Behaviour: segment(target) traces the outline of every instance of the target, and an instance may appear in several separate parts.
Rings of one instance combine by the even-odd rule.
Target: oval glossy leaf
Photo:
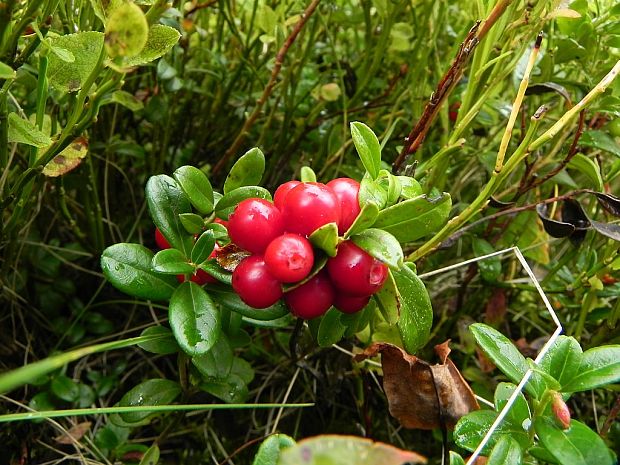
[[[503,435],[498,441],[492,450],[487,462],[486,465],[522,465],[522,451],[519,443],[509,436]]]
[[[177,353],[180,349],[170,329],[160,325],[158,325],[149,327],[142,331],[141,336],[158,336],[157,338],[144,342],[138,344],[139,347],[148,352],[163,355]]]
[[[386,193],[386,204],[389,206],[395,204],[398,200],[400,198],[402,187],[398,178],[386,170],[382,169],[379,173],[379,178],[378,176],[377,182],[382,185]]]
[[[118,403],[119,406],[128,407],[156,406],[169,404],[175,400],[181,392],[181,388],[179,384],[173,381],[165,379],[151,379],[137,385],[125,394]],[[147,410],[143,411],[139,411],[119,414],[123,421],[129,423],[138,423],[148,418],[152,414]]]
[[[434,232],[443,226],[447,221],[451,208],[451,198],[449,194],[445,193],[438,197],[430,200],[424,195],[398,203],[381,211],[373,227],[382,229],[392,234],[399,242],[404,243],[414,241]]]
[[[577,374],[568,382],[563,387],[563,391],[568,392],[575,392],[589,390],[609,384],[620,382],[620,345],[609,345],[607,346],[597,347],[590,349],[583,353]]]
[[[421,464],[426,463],[426,459],[417,453],[398,449],[390,445],[355,436],[321,435],[300,441],[296,444],[283,450],[277,465],[348,465],[352,464],[359,465],[386,465]]]
[[[373,131],[367,126],[360,122],[352,122],[350,126],[352,138],[360,159],[367,172],[368,172],[373,180],[377,178],[380,170],[381,156],[381,150],[379,141]]]
[[[529,406],[525,397],[522,393],[519,393],[509,410],[505,418],[517,425],[523,425],[525,420],[529,420],[531,416]],[[496,388],[494,398],[495,409],[498,413],[503,409],[514,392],[516,388],[516,385],[509,383],[500,383]]]
[[[289,313],[288,309],[285,304],[280,301],[270,307],[263,309],[254,309],[243,302],[239,297],[230,287],[214,285],[210,287],[209,292],[213,299],[218,303],[225,306],[229,309],[254,320],[262,320],[266,321],[281,318]]]
[[[230,285],[232,284],[232,273],[226,270],[220,266],[213,260],[208,260],[201,263],[198,267],[209,274],[216,279],[221,282]]]
[[[342,314],[340,311],[332,307],[321,317],[317,334],[317,342],[320,347],[329,347],[341,340],[347,328],[342,324],[340,319]]]
[[[180,221],[185,230],[190,234],[199,234],[203,230],[204,222],[203,218],[199,215],[192,213],[183,213],[179,215]]]
[[[599,203],[607,212],[615,216],[620,216],[620,198],[612,195],[601,192],[595,192],[594,195],[596,196]]]
[[[50,385],[51,391],[59,398],[65,401],[69,402],[73,402],[77,400],[80,394],[80,389],[79,384],[74,381],[70,378],[64,375],[59,375],[54,377]]]
[[[546,450],[557,459],[559,463],[575,465],[614,465],[615,461],[611,453],[600,436],[585,425],[575,420],[571,420],[570,427],[566,430],[560,429],[550,417],[537,417],[534,422],[535,431]]]
[[[151,268],[153,253],[141,244],[119,243],[106,248],[103,252],[101,258],[101,267],[104,274],[114,287],[127,294],[139,298],[155,300],[166,300],[170,298],[178,284],[174,277],[154,272]]]
[[[372,203],[366,203],[361,209],[360,213],[355,220],[348,230],[344,234],[345,239],[348,238],[352,235],[357,234],[365,230],[373,225],[377,218],[379,214],[379,209],[376,204]]]
[[[401,270],[392,270],[392,274],[394,278],[398,292],[400,304],[400,318],[398,322],[398,327],[404,347],[409,354],[415,354],[419,348],[423,347],[427,342],[430,336],[430,330],[432,325],[433,313],[429,295],[423,283],[413,271],[407,266],[403,266]]]
[[[8,65],[0,61],[0,79],[6,80],[13,79],[16,77],[16,73],[11,66]]]
[[[156,465],[159,463],[160,453],[159,447],[154,443],[144,454],[142,458],[139,463],[139,465]]]
[[[301,182],[316,182],[317,178],[315,173],[311,168],[307,166],[303,166],[300,171],[300,178]]]
[[[324,251],[329,257],[335,257],[337,252],[338,238],[338,228],[336,223],[328,223],[315,230],[308,238],[314,247]]]
[[[138,54],[132,57],[126,57],[123,62],[123,65],[128,67],[142,65],[150,62],[166,54],[178,41],[180,37],[180,33],[175,28],[159,24],[155,24],[149,28],[146,44]]]
[[[263,152],[258,148],[252,148],[237,160],[231,169],[224,183],[223,192],[226,194],[242,186],[254,186],[259,184],[262,178],[265,168],[265,160]]]
[[[582,359],[582,350],[576,339],[572,337],[560,336],[540,362],[540,369],[544,371],[560,383],[564,391],[564,386],[568,385],[575,376],[579,374],[579,370]]]
[[[277,465],[278,460],[282,451],[287,448],[295,445],[294,439],[284,434],[274,434],[265,439],[261,445],[253,460],[252,465]]]
[[[545,204],[538,204],[536,207],[536,211],[541,221],[546,232],[551,236],[557,238],[562,238],[570,236],[575,230],[575,226],[569,223],[555,220],[548,217],[548,206]]]
[[[599,233],[607,237],[616,241],[620,241],[620,225],[613,223],[604,223],[592,220],[589,221],[593,229]]]
[[[243,186],[232,191],[224,195],[217,203],[215,210],[218,217],[228,221],[228,216],[232,213],[237,204],[243,200],[250,198],[259,198],[271,201],[272,199],[271,194],[265,189],[259,186]]]
[[[568,164],[567,167],[578,171],[585,175],[590,181],[593,188],[600,191],[604,190],[604,186],[602,177],[600,167],[596,161],[587,157],[583,154],[577,153],[571,159]]]
[[[207,260],[213,251],[215,244],[215,239],[213,231],[208,230],[203,233],[197,240],[192,250],[191,255],[191,261],[196,264],[200,264]]]
[[[119,57],[131,57],[137,55],[144,47],[147,41],[149,30],[147,19],[141,8],[136,4],[127,2],[121,4],[113,10],[106,23],[105,34],[105,45],[108,56],[112,58]]]
[[[380,312],[383,317],[389,325],[395,324],[399,321],[401,299],[393,276],[391,271],[388,272],[388,277],[381,289],[373,296],[376,302]]]
[[[188,198],[180,188],[174,179],[165,175],[157,175],[149,178],[146,187],[146,194],[149,211],[152,219],[156,226],[161,232],[171,246],[183,252],[185,256],[189,256],[193,243],[193,239],[192,235],[186,232],[179,219],[179,215],[183,213],[191,213],[191,206]]]
[[[415,178],[408,176],[397,176],[398,181],[401,185],[401,196],[405,199],[411,199],[419,196],[423,194],[423,190],[419,182]]]
[[[169,323],[176,339],[183,351],[192,356],[204,354],[208,352],[218,340],[221,331],[220,312],[204,289],[193,282],[185,282],[176,289],[170,300],[169,313]]]
[[[213,380],[201,383],[200,388],[205,391],[223,401],[227,403],[244,403],[247,399],[249,394],[247,384],[237,375],[232,373],[224,380]]]
[[[616,157],[620,157],[620,146],[612,136],[603,131],[595,130],[589,130],[584,132],[579,141],[579,145],[599,149],[615,155]]]
[[[489,258],[476,262],[482,278],[487,281],[493,282],[497,281],[502,272],[501,261],[499,257],[489,257]],[[491,244],[485,240],[480,238],[474,237],[472,243],[474,254],[478,257],[493,253],[495,250]]]
[[[402,249],[398,240],[388,232],[381,229],[373,228],[369,228],[351,237],[351,240],[358,246],[363,249],[372,256],[384,263],[394,270],[398,270],[403,266],[404,256]]]
[[[474,323],[469,327],[477,343],[483,351],[498,368],[512,381],[517,384],[519,383],[528,369],[528,365],[525,358],[508,338],[496,330],[487,325],[480,323]]]
[[[173,176],[196,210],[203,215],[208,215],[213,211],[214,203],[213,190],[210,182],[208,178],[202,171],[195,167],[191,166],[182,166],[173,172]]]
[[[167,274],[177,275],[176,274],[194,273],[194,266],[187,262],[187,260],[183,254],[178,250],[173,248],[161,250],[154,255],[152,262],[152,269],[157,272]]]
[[[457,445],[469,451],[473,451],[477,448],[495,420],[497,416],[497,412],[486,410],[480,410],[471,412],[459,420],[455,427],[453,438]],[[515,436],[511,430],[510,424],[506,422],[502,422],[493,434],[487,444],[482,451],[482,455],[488,455],[499,439],[505,435],[510,435]],[[522,440],[524,439],[527,446],[529,443],[529,437],[522,432],[517,432]]]
[[[379,209],[383,209],[387,203],[387,192],[380,183],[372,179],[368,176],[365,176],[360,183],[360,188],[358,196],[360,205],[362,207],[370,203],[376,205]]]
[[[463,458],[458,454],[455,452],[451,451],[449,452],[450,460],[449,465],[465,465],[465,462]]]
[[[221,334],[214,346],[205,354],[192,357],[192,363],[205,378],[205,380],[213,380],[218,379],[225,380],[231,371],[233,364],[234,355],[227,338],[224,334]]]

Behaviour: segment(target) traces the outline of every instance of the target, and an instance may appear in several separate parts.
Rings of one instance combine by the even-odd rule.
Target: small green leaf
[[[315,230],[308,238],[314,247],[324,251],[329,257],[335,257],[337,252],[338,238],[338,228],[336,223],[328,223]]]
[[[196,264],[200,264],[207,260],[213,251],[215,246],[215,239],[214,235],[212,231],[208,230],[203,233],[198,239],[194,245],[191,254],[191,261]]]
[[[69,51],[76,59],[70,63],[65,62],[55,54],[49,55],[49,61],[47,75],[51,86],[62,92],[75,92],[81,89],[82,86],[95,69],[99,60],[100,55],[104,46],[104,34],[100,32],[90,31],[47,38],[50,46]]]
[[[54,377],[51,383],[50,387],[52,392],[59,398],[65,401],[69,402],[73,402],[77,400],[80,394],[79,384],[68,377],[64,375],[59,375]]]
[[[419,182],[415,178],[407,176],[397,176],[398,180],[401,185],[401,196],[405,199],[411,199],[422,195],[423,190]]]
[[[523,394],[519,393],[516,398],[506,417],[510,421],[517,425],[523,425],[525,420],[529,420],[531,416],[529,406]],[[497,412],[501,411],[505,406],[508,400],[513,394],[516,389],[516,385],[509,383],[501,383],[496,387],[494,399],[495,408]]]
[[[474,451],[478,446],[490,428],[497,416],[497,412],[488,410],[479,410],[471,412],[460,419],[456,425],[453,435],[454,440],[457,445],[469,451]],[[509,436],[516,440],[522,447],[527,448],[530,444],[530,439],[520,425],[515,425],[511,422],[506,421],[499,423],[499,426],[492,435],[489,441],[482,451],[482,455],[488,455],[498,441],[504,436]]]
[[[53,141],[44,133],[28,120],[20,118],[16,113],[9,113],[8,118],[8,142],[13,142],[20,143],[40,148],[49,146]]]
[[[150,379],[141,383],[133,388],[124,395],[119,402],[118,405],[123,407],[132,406],[136,407],[166,405],[171,403],[178,397],[181,392],[181,388],[178,383],[165,379]],[[129,423],[140,423],[153,414],[147,410],[144,411],[139,411],[119,414],[123,421]]]
[[[372,179],[368,176],[364,176],[360,184],[360,188],[358,196],[360,205],[362,207],[370,203],[376,205],[379,209],[383,209],[387,203],[387,192],[379,182]]]
[[[320,347],[329,347],[341,340],[347,328],[342,324],[340,318],[343,313],[333,307],[327,311],[320,319],[317,335],[317,342]]]
[[[138,54],[145,47],[149,33],[149,26],[145,15],[141,8],[135,4],[130,2],[125,2],[112,11],[106,23],[105,32],[105,45],[107,53],[112,58],[119,57],[132,57]]]
[[[481,276],[485,281],[496,282],[501,274],[502,268],[500,258],[496,256],[476,262]],[[482,238],[474,237],[472,243],[474,254],[478,257],[493,253],[495,250],[491,244]]]
[[[344,235],[345,239],[353,235],[361,232],[372,226],[375,222],[379,214],[379,209],[376,204],[372,203],[366,203],[362,208],[359,214],[349,229]]]
[[[381,314],[388,324],[392,325],[398,323],[400,312],[400,296],[392,272],[388,270],[388,277],[381,289],[373,296],[381,313]]]
[[[522,465],[522,451],[519,443],[509,436],[507,435],[502,435],[493,448],[486,464],[487,465]]]
[[[223,268],[218,265],[214,260],[208,260],[199,264],[198,267],[219,281],[226,284],[231,285],[232,283],[232,274]]]
[[[16,72],[8,65],[0,61],[0,79],[6,80],[13,79],[16,77]]]
[[[398,270],[403,266],[404,256],[402,249],[398,241],[389,233],[383,230],[374,228],[369,228],[351,237],[351,240],[358,246],[375,258],[386,264],[393,270]]]
[[[215,208],[215,211],[218,217],[227,220],[229,216],[233,211],[237,204],[246,199],[251,198],[261,198],[270,201],[272,200],[271,194],[265,189],[259,186],[243,186],[227,193],[220,199]]]
[[[284,434],[273,434],[263,441],[253,460],[252,465],[277,465],[282,450],[295,445],[294,439]]]
[[[152,336],[157,335],[161,337],[159,338],[137,344],[140,347],[147,352],[164,355],[176,353],[180,350],[170,329],[159,325],[149,327],[142,331],[141,336]]]
[[[160,273],[178,275],[176,274],[194,273],[195,267],[188,262],[186,257],[178,250],[173,248],[162,250],[154,255],[152,262],[152,269],[155,271]]]
[[[135,56],[125,58],[123,64],[128,67],[135,66],[139,66],[153,61],[169,52],[178,41],[180,37],[180,33],[175,28],[159,24],[155,24],[148,30],[148,37],[146,43],[140,52]]]
[[[450,461],[449,465],[465,465],[465,462],[461,456],[455,452],[451,451],[449,452],[450,456]]]
[[[128,92],[120,90],[115,90],[111,95],[111,101],[121,105],[133,112],[141,111],[144,107],[144,104],[132,94]]]
[[[580,367],[582,359],[582,350],[577,340],[572,337],[560,336],[545,355],[541,361],[539,367],[560,383],[564,391],[564,386],[568,385],[573,378],[580,373]]]
[[[491,327],[481,323],[476,323],[469,326],[477,343],[483,351],[491,360],[509,379],[515,383],[519,383],[528,369],[528,365],[524,357],[509,339],[499,332]]]
[[[159,463],[160,453],[159,447],[154,443],[144,454],[138,465],[156,465]]]
[[[197,234],[202,231],[204,226],[204,222],[203,218],[199,215],[192,213],[179,213],[179,219],[181,223],[185,230],[190,234]]]
[[[50,48],[51,52],[55,55],[61,60],[66,63],[72,63],[75,61],[75,57],[73,53],[72,53],[68,50],[67,49],[55,46],[50,46]]]
[[[146,193],[148,208],[154,223],[172,247],[180,250],[185,256],[189,256],[193,245],[193,239],[192,235],[186,232],[180,221],[179,215],[183,213],[191,213],[191,208],[189,200],[185,193],[181,190],[175,180],[168,176],[164,175],[157,175],[149,178],[146,187]]]
[[[303,166],[300,171],[300,178],[301,182],[316,182],[317,178],[315,173],[311,168],[307,166]]]
[[[208,215],[213,211],[214,201],[213,189],[207,176],[200,170],[192,166],[182,166],[173,172],[174,177],[183,191],[187,196],[192,205],[203,215]]]
[[[207,353],[216,342],[220,335],[221,329],[220,314],[218,309],[203,288],[192,282],[185,282],[176,289],[170,300],[169,313],[169,321],[172,331],[180,346],[188,355],[194,356]]]
[[[391,270],[397,287],[400,304],[400,318],[398,322],[398,328],[406,351],[411,354],[415,354],[419,348],[423,347],[427,342],[430,336],[430,330],[432,325],[433,313],[429,295],[424,285],[418,276],[408,266],[404,266],[399,270]]]
[[[380,170],[381,156],[381,149],[379,141],[373,131],[367,126],[360,122],[352,122],[350,125],[353,142],[363,165],[373,180],[377,179]]]
[[[579,145],[595,148],[612,154],[620,158],[620,144],[617,143],[613,137],[603,131],[595,130],[585,131],[579,140]]]
[[[437,230],[444,225],[447,220],[451,207],[451,198],[449,194],[445,193],[439,197],[430,200],[424,195],[398,203],[381,211],[373,227],[382,229],[392,234],[401,243],[411,242],[421,238]]]
[[[596,160],[589,158],[583,154],[577,152],[567,165],[568,168],[573,169],[585,175],[592,183],[593,188],[599,191],[604,191],[604,185],[599,164]]]
[[[225,380],[232,370],[234,354],[226,336],[222,333],[218,340],[210,350],[205,354],[192,357],[192,363],[205,378],[207,380]]]
[[[249,394],[247,384],[237,375],[232,373],[224,380],[210,380],[201,384],[200,383],[200,388],[223,401],[229,403],[244,403],[247,399]]]
[[[258,148],[251,149],[238,159],[232,167],[224,183],[223,192],[226,194],[242,186],[251,186],[258,185],[262,178],[265,168],[265,160],[263,152]]]
[[[590,349],[583,353],[580,365],[576,375],[562,387],[564,392],[575,392],[589,390],[609,384],[620,382],[620,345],[608,345]]]
[[[580,465],[613,465],[615,462],[610,451],[605,444],[601,437],[584,424],[572,419],[567,430],[560,429],[552,418],[539,416],[534,420],[534,427],[541,443],[561,464]]]
[[[151,266],[153,254],[150,250],[139,244],[119,243],[109,247],[103,251],[101,258],[101,265],[103,273],[113,286],[126,294],[144,299],[159,300],[166,300],[170,298],[178,283],[174,277],[161,274],[152,271]]]
[[[263,309],[254,309],[243,302],[235,292],[229,287],[212,285],[209,290],[210,294],[215,301],[231,310],[251,319],[265,321],[278,319],[288,314],[289,311],[285,304],[280,301],[270,307]]]
[[[392,175],[389,171],[383,169],[379,171],[379,176],[377,180],[383,187],[386,192],[387,198],[386,204],[389,206],[395,204],[400,197],[402,189],[400,182],[397,176]]]

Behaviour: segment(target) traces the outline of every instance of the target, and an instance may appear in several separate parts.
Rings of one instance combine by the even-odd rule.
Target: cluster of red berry
[[[326,266],[308,280],[314,265],[315,253],[308,237],[320,227],[329,223],[337,223],[339,235],[345,234],[360,213],[358,195],[360,186],[357,181],[346,178],[339,178],[326,183],[290,181],[279,186],[274,195],[274,204],[260,198],[251,198],[240,202],[230,217],[227,225],[229,237],[234,244],[252,254],[238,264],[232,275],[232,287],[245,303],[254,308],[267,308],[283,297],[293,315],[306,319],[322,316],[332,305],[343,312],[354,313],[365,307],[371,296],[381,288],[388,274],[386,265],[371,256],[349,240],[340,243],[335,257],[328,259]],[[294,285],[287,292],[283,292],[282,283]]]

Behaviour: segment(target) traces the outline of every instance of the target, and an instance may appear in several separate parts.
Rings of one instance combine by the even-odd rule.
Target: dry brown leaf
[[[236,245],[231,243],[223,247],[218,248],[215,252],[215,258],[218,264],[224,269],[229,272],[233,272],[236,267],[242,260],[250,255],[250,253],[242,249]]]
[[[459,418],[471,411],[480,408],[471,389],[449,357],[450,350],[448,341],[434,347],[441,363],[432,365],[406,352],[402,349],[389,343],[375,343],[354,358],[357,362],[380,353],[383,367],[383,384],[388,400],[390,414],[394,417],[406,428],[425,429],[435,429],[443,426],[452,430]]]
[[[59,444],[68,445],[80,440],[86,433],[90,428],[92,422],[83,422],[75,425],[68,430],[62,434],[54,438],[55,442]]]

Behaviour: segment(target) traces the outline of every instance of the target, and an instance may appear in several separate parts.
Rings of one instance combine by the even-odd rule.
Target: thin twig
[[[295,41],[302,29],[316,9],[321,0],[313,0],[306,9],[290,34],[276,55],[274,66],[269,81],[263,91],[261,97],[257,100],[255,108],[246,120],[242,128],[233,142],[213,168],[212,173],[214,176],[225,166],[228,161],[240,148],[244,142],[251,128],[261,114],[264,105],[271,94],[276,84],[277,78],[281,70],[283,62],[289,49]]]

